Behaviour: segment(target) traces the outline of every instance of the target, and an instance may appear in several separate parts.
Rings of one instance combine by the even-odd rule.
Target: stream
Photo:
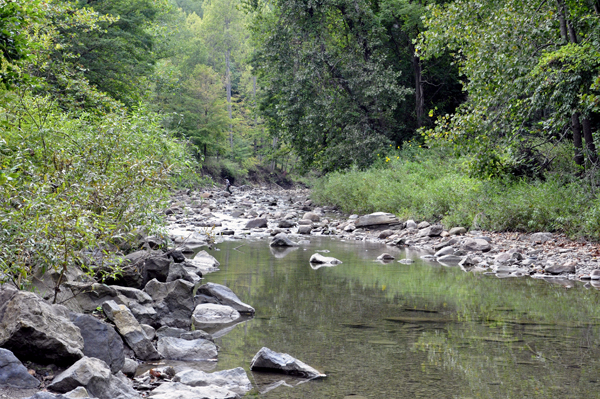
[[[599,293],[594,287],[578,282],[556,279],[546,281],[527,278],[504,278],[464,272],[456,267],[447,267],[421,260],[418,253],[374,243],[311,237],[311,243],[297,248],[271,249],[266,239],[226,241],[218,245],[219,250],[210,252],[221,262],[220,271],[205,275],[204,281],[227,285],[245,302],[256,308],[256,316],[216,335],[220,350],[218,363],[210,368],[220,370],[243,366],[257,387],[246,397],[280,398],[600,398],[600,320]],[[262,346],[290,354],[329,376],[325,379],[308,381],[277,375],[249,372],[251,358]],[[334,267],[312,268],[308,260],[313,253],[324,250],[324,255],[339,258],[343,263]],[[373,260],[385,251],[397,259],[387,264]],[[414,259],[415,263],[407,265],[396,262],[404,257]]]

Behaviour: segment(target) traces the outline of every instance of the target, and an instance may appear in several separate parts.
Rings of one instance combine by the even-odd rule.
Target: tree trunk
[[[574,160],[577,166],[583,167],[584,163],[584,159],[582,149],[582,130],[581,125],[579,119],[579,113],[574,113],[572,116],[572,122],[573,142],[575,147],[575,151]]]
[[[271,163],[271,172],[274,172],[275,170],[276,164],[276,160],[274,156]],[[273,137],[272,147],[274,151],[275,150],[277,145],[277,137]]]
[[[586,152],[589,159],[592,164],[596,165],[598,161],[598,157],[595,146],[592,131],[590,118],[587,117],[582,118],[583,133],[586,145]]]
[[[231,91],[231,81],[230,60],[230,56],[231,50],[228,49],[225,54],[226,62],[226,81],[227,101],[228,113],[230,122],[229,127],[229,135],[230,147],[233,152],[233,137],[232,118],[232,114]]]
[[[559,25],[560,27],[561,36],[564,42],[568,42],[569,39],[568,36],[564,7],[561,1],[562,0],[557,0],[558,10]]]
[[[422,67],[420,58],[416,55],[414,47],[411,42],[409,45],[411,50],[413,54],[413,59],[412,61],[414,74],[415,86],[415,110],[417,125],[418,128],[422,127],[422,122],[424,111],[424,96],[423,92],[422,71]]]

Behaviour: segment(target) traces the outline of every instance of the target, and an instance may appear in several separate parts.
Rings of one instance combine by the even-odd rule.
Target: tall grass
[[[386,157],[374,167],[366,171],[354,170],[329,174],[318,181],[313,188],[313,198],[317,203],[336,206],[348,213],[366,213],[380,211],[395,213],[402,218],[440,222],[448,228],[458,226],[498,231],[550,231],[563,232],[573,236],[600,238],[600,199],[590,193],[590,188],[586,183],[556,174],[548,174],[545,180],[530,181],[515,179],[485,179],[470,177],[462,166],[465,160],[450,157],[440,150],[403,151],[392,157]]]

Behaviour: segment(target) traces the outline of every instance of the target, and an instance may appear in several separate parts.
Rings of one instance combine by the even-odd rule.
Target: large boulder
[[[230,323],[235,321],[241,317],[240,312],[229,306],[210,303],[204,303],[196,306],[192,316],[193,325],[195,329],[202,329],[212,327],[216,325]]]
[[[90,315],[78,314],[72,313],[70,318],[73,323],[80,329],[84,342],[83,352],[85,356],[100,359],[109,365],[112,373],[116,373],[122,369],[125,361],[124,352],[124,345],[122,339],[112,326]]]
[[[187,261],[183,264],[187,267],[192,267],[196,269],[196,272],[200,272],[200,276],[202,276],[202,273],[216,271],[220,265],[220,263],[214,257],[204,250],[199,252],[195,255],[193,259]]]
[[[124,305],[119,305],[113,301],[106,301],[102,307],[106,315],[116,326],[120,334],[128,345],[134,352],[137,357],[143,360],[153,360],[160,359],[160,355],[154,347],[144,332],[140,324],[135,318],[129,309]]]
[[[199,286],[197,290],[196,303],[214,303],[231,307],[243,314],[254,314],[255,310],[253,307],[241,301],[233,291],[226,286],[214,283],[208,283]]]
[[[174,360],[198,361],[215,359],[218,355],[217,347],[212,341],[204,339],[189,340],[180,338],[170,337],[163,337],[158,340],[157,346],[160,353],[164,358]]]
[[[62,393],[68,392],[80,386],[85,387],[89,394],[100,399],[127,399],[140,398],[140,395],[128,384],[122,379],[112,374],[107,364],[100,359],[84,357],[56,377],[48,387],[51,391]]]
[[[0,386],[10,386],[8,387],[23,389],[36,388],[40,385],[40,381],[28,373],[28,371],[25,367],[16,357],[12,352],[6,349],[0,348]]]
[[[0,289],[0,346],[10,350],[21,360],[32,360],[38,363],[54,363],[60,365],[71,365],[83,356],[84,342],[79,329],[69,319],[69,310],[63,306],[48,304],[33,293],[19,291],[5,286]]]
[[[70,283],[66,284],[73,290],[77,290],[78,292],[76,299],[83,312],[91,312],[108,300],[114,300],[120,303],[118,298],[119,292],[112,287],[104,284],[95,283],[93,284]]]
[[[297,376],[310,379],[315,378],[326,377],[326,375],[319,372],[313,368],[285,353],[279,353],[271,350],[263,346],[251,361],[250,369],[254,371],[261,371],[280,372],[285,374]]]
[[[191,317],[195,307],[193,294],[194,284],[181,279],[165,283],[161,283],[154,279],[147,284],[144,290],[154,300],[154,308],[157,313],[155,322],[151,325],[156,328],[162,326],[166,326],[189,329],[191,325]]]
[[[313,264],[330,264],[334,265],[343,263],[342,262],[342,261],[332,257],[327,257],[322,255],[318,253],[315,253],[310,257],[309,262]]]
[[[203,399],[234,399],[240,397],[236,393],[225,388],[215,386],[197,387],[193,387],[177,382],[169,382],[161,384],[158,388],[150,392],[149,398],[154,399],[190,399],[194,398]]]
[[[245,370],[241,367],[236,367],[238,368],[210,373],[198,370],[188,369],[177,373],[172,380],[175,382],[180,382],[186,385],[195,387],[214,386],[218,386],[227,389],[236,393],[242,395],[251,390],[253,386],[247,375]]]
[[[356,227],[379,226],[391,225],[395,225],[400,224],[400,220],[394,215],[390,213],[380,212],[377,212],[370,214],[359,217],[357,221],[354,223]]]

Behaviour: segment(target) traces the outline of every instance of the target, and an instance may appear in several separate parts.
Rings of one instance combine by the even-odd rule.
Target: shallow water
[[[221,348],[215,370],[244,367],[258,388],[247,396],[266,398],[600,398],[600,322],[599,291],[582,284],[558,280],[544,281],[522,278],[499,279],[495,277],[465,273],[457,267],[447,267],[418,259],[418,255],[372,243],[350,242],[312,237],[311,244],[285,252],[272,252],[266,240],[225,242],[219,245],[220,251],[211,252],[221,263],[220,271],[205,276],[205,280],[227,285],[244,301],[256,308],[256,316],[220,333],[217,341]],[[262,346],[290,354],[328,375],[327,379],[308,381],[249,372],[249,364],[254,355]],[[325,255],[341,259],[342,265],[312,269],[307,260],[316,250],[330,250]],[[404,265],[394,261],[386,265],[373,260],[383,252],[391,253],[398,259],[411,256],[417,263]]]

